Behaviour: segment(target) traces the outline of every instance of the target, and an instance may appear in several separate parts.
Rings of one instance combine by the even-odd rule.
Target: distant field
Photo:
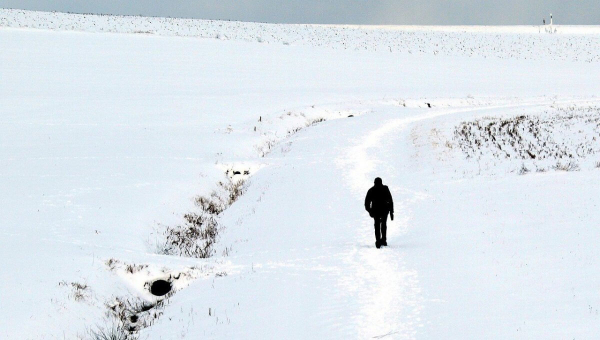
[[[0,9],[0,27],[25,28],[93,32],[129,33],[247,41],[252,42],[302,45],[361,51],[377,51],[423,55],[473,56],[509,59],[562,60],[596,62],[600,60],[600,26],[408,26],[295,25],[287,25],[230,21],[131,16],[119,16],[38,12],[4,9]]]

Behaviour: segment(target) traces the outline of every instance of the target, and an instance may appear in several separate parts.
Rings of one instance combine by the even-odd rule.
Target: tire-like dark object
[[[156,296],[163,296],[170,292],[172,288],[172,284],[170,282],[163,280],[157,280],[152,283],[150,289],[151,294],[155,295]]]

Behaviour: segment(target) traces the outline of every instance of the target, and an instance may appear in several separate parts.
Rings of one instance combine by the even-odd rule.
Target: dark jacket
[[[393,200],[390,192],[388,187],[384,185],[376,185],[368,190],[365,200],[365,209],[369,212],[372,217],[377,216],[382,216],[394,211],[393,204]]]

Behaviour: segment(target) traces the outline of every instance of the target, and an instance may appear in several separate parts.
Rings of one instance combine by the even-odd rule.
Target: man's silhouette
[[[391,221],[394,217],[393,200],[388,187],[382,184],[382,179],[378,177],[374,181],[374,186],[368,190],[365,200],[365,208],[374,220],[374,224],[376,241],[376,247],[387,246],[386,231],[387,233],[387,225],[386,225],[388,213],[391,213]]]

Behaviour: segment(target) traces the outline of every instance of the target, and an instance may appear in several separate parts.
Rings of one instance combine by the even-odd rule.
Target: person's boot
[[[381,246],[388,246],[387,243],[387,241],[383,240],[380,242]]]
[[[381,243],[378,239],[376,242],[376,247],[378,250],[381,246]]]

